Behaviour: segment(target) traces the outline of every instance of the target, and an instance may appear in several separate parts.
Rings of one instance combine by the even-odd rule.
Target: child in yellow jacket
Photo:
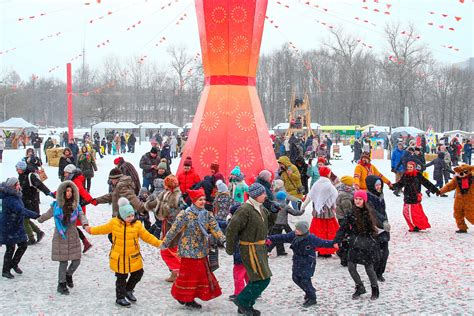
[[[136,303],[137,299],[133,294],[135,287],[142,277],[144,272],[142,258],[140,251],[139,238],[153,246],[160,247],[163,242],[158,239],[147,231],[142,224],[135,216],[135,211],[126,198],[123,197],[118,200],[119,208],[119,216],[113,218],[107,223],[103,225],[94,227],[87,227],[86,231],[93,235],[97,235],[112,234],[112,247],[109,256],[110,269],[114,271],[117,278],[116,283],[116,304],[125,307],[131,307],[130,302]]]

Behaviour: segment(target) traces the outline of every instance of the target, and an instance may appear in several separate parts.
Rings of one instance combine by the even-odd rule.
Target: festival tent
[[[33,131],[37,132],[38,128],[34,125],[28,122],[22,118],[14,117],[11,118],[1,123],[0,124],[0,128],[3,129],[8,130],[19,129],[23,129],[28,132]]]
[[[140,126],[130,122],[118,122],[117,125],[119,126],[118,129],[123,130],[128,130],[139,129],[140,127]]]
[[[361,127],[358,125],[329,125],[323,126],[325,125],[319,127],[319,129],[324,132],[329,133],[339,133],[340,135],[351,136],[355,135],[357,130]]]
[[[406,136],[407,135],[416,136],[420,134],[425,134],[425,131],[422,130],[415,127],[409,126],[406,127],[404,126],[400,127],[399,127],[392,129],[392,134],[399,133]]]
[[[273,130],[280,131],[286,131],[289,127],[289,123],[279,123],[273,127]],[[317,123],[311,123],[311,129],[315,130],[319,129],[321,125]]]
[[[138,124],[140,131],[139,136],[140,134],[140,142],[142,138],[144,141],[146,138],[147,130],[151,129],[152,130],[156,130],[160,129],[160,127],[157,123],[147,122],[143,122],[139,124]]]
[[[180,127],[175,125],[171,123],[168,123],[165,122],[161,123],[157,123],[159,129],[168,130],[176,131],[180,129]]]
[[[380,126],[370,125],[369,127],[365,127],[365,126],[360,129],[364,128],[363,131],[363,133],[387,133],[387,135],[390,131],[390,127],[388,126]]]
[[[93,135],[96,130],[99,134],[101,138],[104,137],[105,137],[107,129],[108,130],[117,130],[121,129],[120,125],[114,122],[103,122],[96,124],[91,127],[91,135]]]

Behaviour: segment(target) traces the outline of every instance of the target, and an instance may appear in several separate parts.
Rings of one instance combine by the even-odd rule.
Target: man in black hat
[[[158,166],[160,162],[160,157],[158,148],[152,146],[150,152],[144,154],[141,158],[139,165],[143,172],[143,182],[142,187],[148,188],[150,192],[154,192],[153,181],[157,178],[158,174]]]

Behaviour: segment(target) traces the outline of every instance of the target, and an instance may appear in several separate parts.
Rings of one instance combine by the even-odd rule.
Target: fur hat
[[[210,168],[212,170],[216,173],[220,172],[219,171],[219,164],[217,163],[211,163]]]
[[[150,153],[154,154],[158,154],[159,150],[158,152],[158,148],[154,147],[152,147],[150,151]]]
[[[344,184],[349,186],[353,186],[354,182],[354,178],[352,176],[346,175],[347,176],[342,176],[340,179],[340,181]]]
[[[366,158],[370,161],[371,160],[370,153],[368,152],[363,152],[361,155],[361,160],[364,158]]]
[[[217,182],[216,180],[216,186],[219,193],[224,193],[229,191],[227,186],[222,180],[218,180]]]
[[[366,201],[367,203],[368,197],[366,191],[362,190],[358,190],[354,192],[354,199],[359,198],[363,199],[365,203]]]
[[[18,183],[19,182],[18,178],[14,177],[9,177],[11,178],[7,178],[7,180],[5,182],[6,186],[11,187],[15,186],[17,182]]]
[[[253,183],[248,189],[248,193],[250,197],[254,199],[260,196],[266,192],[264,187],[261,184],[257,183]]]
[[[331,172],[330,168],[326,167],[327,166],[321,166],[323,167],[319,167],[319,173],[321,177],[329,177],[329,176]]]
[[[119,169],[115,168],[114,168],[110,171],[109,175],[109,179],[116,179],[120,178],[123,174],[122,173]]]
[[[76,169],[76,166],[72,164],[68,164],[64,169],[63,172],[69,173],[73,173]]]
[[[188,166],[191,167],[192,165],[192,161],[191,157],[187,156],[189,157],[186,157],[183,164],[184,166]]]
[[[187,192],[189,196],[193,203],[197,201],[199,198],[204,196],[205,198],[205,193],[203,189],[202,188],[198,190],[188,190]]]
[[[119,210],[119,214],[122,219],[126,219],[129,216],[135,213],[135,211],[131,205],[128,199],[124,197],[120,197],[118,201]]]
[[[308,222],[304,221],[300,221],[296,223],[295,228],[297,230],[304,235],[305,234],[309,232],[309,226]]]
[[[123,157],[118,157],[114,159],[114,165],[121,165],[119,164],[123,163],[124,160]]]
[[[16,165],[16,167],[15,165],[16,169],[19,169],[25,171],[27,168],[27,163],[23,161],[19,161]]]
[[[177,187],[179,186],[178,178],[173,175],[168,175],[164,180],[164,185],[171,190],[173,190]]]
[[[259,174],[258,177],[268,182],[270,182],[272,177],[272,173],[270,171],[266,170],[262,170]]]

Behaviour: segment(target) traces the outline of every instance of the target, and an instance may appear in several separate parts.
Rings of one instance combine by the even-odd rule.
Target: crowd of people
[[[45,235],[32,219],[40,223],[53,218],[55,227],[51,260],[59,262],[57,293],[67,295],[74,286],[73,275],[80,265],[81,255],[93,246],[81,229],[92,235],[107,235],[111,243],[110,266],[116,277],[116,305],[127,307],[136,302],[135,289],[144,275],[139,239],[158,248],[170,274],[165,281],[172,282],[171,295],[178,303],[195,310],[202,307],[196,299],[207,301],[222,295],[219,283],[213,273],[219,266],[219,250],[233,256],[234,293],[228,298],[237,306],[238,314],[260,315],[254,307],[256,300],[270,283],[272,273],[268,258],[275,247],[277,256],[287,256],[284,244],[289,243],[293,253],[292,280],[304,293],[303,307],[317,305],[316,291],[311,280],[315,272],[316,258],[325,258],[337,255],[342,266],[346,267],[355,284],[354,300],[367,292],[356,267],[362,264],[370,280],[371,299],[376,300],[380,294],[379,282],[385,282],[385,268],[389,258],[390,226],[384,196],[384,185],[404,199],[403,213],[410,233],[415,233],[430,228],[430,223],[423,210],[421,185],[427,189],[426,193],[442,196],[447,192],[455,190],[454,214],[459,233],[467,233],[465,219],[474,224],[474,166],[462,164],[452,169],[446,161],[446,149],[441,146],[437,159],[427,164],[420,149],[400,142],[392,154],[393,183],[372,164],[370,148],[362,145],[353,174],[338,176],[329,168],[331,140],[327,135],[323,140],[311,136],[304,141],[293,135],[287,140],[278,136],[274,140],[279,170],[261,170],[253,183],[249,183],[239,165],[234,167],[227,179],[221,172],[219,164],[212,161],[207,175],[198,175],[193,168],[193,157],[183,157],[183,168],[175,176],[170,171],[171,160],[176,156],[170,148],[173,137],[159,142],[154,138],[151,149],[141,157],[139,167],[142,171],[142,182],[136,167],[121,156],[117,157],[108,177],[109,192],[96,198],[90,195],[91,179],[97,169],[94,146],[86,137],[80,150],[65,149],[59,163],[58,174],[62,182],[55,191],[50,190],[41,179],[39,172],[42,163],[34,148],[28,149],[25,158],[16,164],[18,177],[9,177],[0,186],[2,209],[0,216],[0,244],[6,245],[2,276],[11,279],[24,272],[20,269],[21,258],[29,246],[41,241]],[[86,206],[111,203],[111,220],[93,228],[87,219]],[[312,222],[298,221],[294,229],[288,224],[288,215],[300,216],[310,209]],[[40,192],[55,199],[48,211],[40,215]],[[436,186],[423,176],[423,170],[434,165]]]

